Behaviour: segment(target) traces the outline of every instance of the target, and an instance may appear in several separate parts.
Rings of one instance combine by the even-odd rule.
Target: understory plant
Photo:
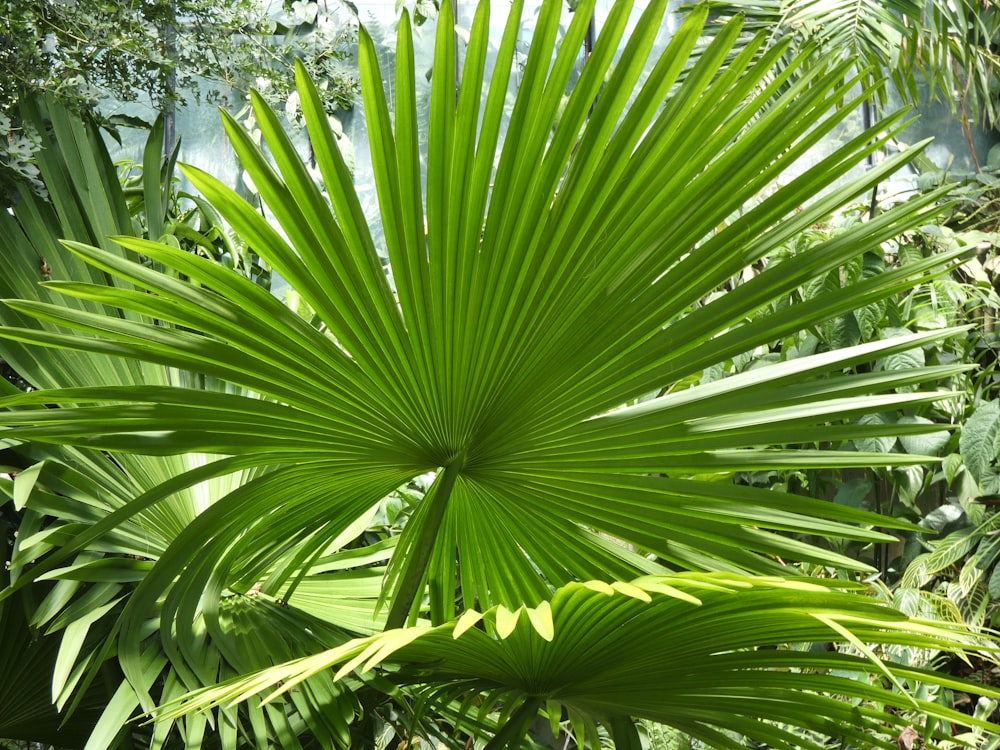
[[[667,2],[650,2],[629,35],[631,6],[616,2],[577,81],[569,87],[594,3],[581,3],[558,45],[560,2],[543,2],[515,90],[510,87],[523,3],[514,2],[498,49],[489,48],[490,2],[479,4],[459,70],[452,7],[440,7],[429,116],[418,119],[411,28],[404,13],[388,91],[371,38],[360,32],[359,61],[380,214],[378,232],[371,230],[317,90],[300,67],[296,81],[319,182],[264,101],[254,98],[263,149],[228,115],[225,130],[268,210],[266,215],[206,173],[187,167],[185,174],[237,236],[290,284],[301,303],[291,310],[246,277],[172,245],[134,237],[64,242],[65,275],[53,275],[36,299],[6,299],[0,336],[38,390],[0,400],[0,440],[27,463],[8,488],[24,516],[3,598],[50,585],[31,622],[63,636],[53,691],[63,708],[110,668],[113,693],[88,745],[108,748],[137,714],[153,718],[148,745],[383,747],[387,737],[430,738],[453,747],[521,747],[540,717],[594,749],[609,735],[619,748],[640,748],[637,720],[666,723],[715,748],[739,747],[738,735],[783,748],[841,745],[895,748],[910,724],[929,742],[949,737],[951,721],[989,731],[990,723],[923,698],[918,684],[965,690],[963,680],[883,658],[869,643],[949,652],[992,651],[993,645],[959,625],[911,617],[869,596],[848,572],[873,572],[866,564],[791,534],[879,543],[909,524],[850,507],[727,481],[737,472],[921,465],[926,455],[836,450],[845,441],[939,432],[935,423],[863,421],[860,416],[944,401],[962,362],[879,369],[858,367],[945,340],[957,329],[936,329],[865,342],[698,383],[705,368],[905,291],[958,262],[961,248],[770,307],[937,215],[944,190],[928,192],[808,248],[723,295],[709,296],[726,281],[869,190],[914,156],[904,152],[846,183],[840,179],[906,125],[902,112],[865,131],[784,185],[778,178],[872,92],[851,61],[802,69],[803,56],[776,68],[786,49],[756,39],[731,56],[742,29],[735,20],[684,70],[708,17],[705,6],[692,11],[663,54],[650,55]],[[372,538],[393,492],[409,504],[399,535]],[[802,576],[792,560],[845,571],[840,577]]]

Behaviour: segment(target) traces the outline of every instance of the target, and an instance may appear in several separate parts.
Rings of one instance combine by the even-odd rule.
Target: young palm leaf
[[[190,695],[158,712],[160,720],[260,696],[270,701],[316,673],[336,667],[334,681],[381,667],[393,683],[428,685],[427,702],[439,710],[458,700],[466,710],[455,718],[459,728],[474,734],[474,719],[500,707],[505,718],[486,747],[516,747],[541,707],[557,719],[565,712],[580,740],[596,735],[598,723],[607,727],[618,748],[641,748],[633,717],[642,717],[672,726],[714,748],[746,748],[732,733],[781,749],[829,747],[830,739],[857,747],[898,748],[895,738],[921,714],[925,739],[944,739],[934,728],[937,720],[995,730],[995,726],[934,702],[913,698],[906,690],[924,681],[960,691],[981,688],[913,665],[886,664],[866,643],[893,644],[916,650],[982,646],[961,627],[916,620],[858,596],[859,586],[842,581],[691,573],[640,578],[628,583],[568,583],[537,608],[474,610],[445,625],[394,630]],[[984,687],[985,694],[1000,695],[995,688]]]

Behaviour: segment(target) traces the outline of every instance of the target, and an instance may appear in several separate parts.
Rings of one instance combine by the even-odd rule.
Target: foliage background
[[[168,112],[191,101],[217,103],[236,111],[244,106],[251,85],[266,92],[271,101],[284,104],[291,93],[292,62],[299,58],[324,84],[322,96],[329,112],[351,107],[357,89],[353,60],[357,19],[349,8],[299,0],[264,2],[257,0],[139,0],[104,2],[51,2],[47,0],[4,0],[0,7],[0,201],[6,205],[15,199],[18,181],[26,181],[36,190],[43,189],[34,156],[41,143],[39,134],[21,116],[18,102],[44,92],[73,111],[95,117],[115,136],[117,127],[143,125],[133,116],[103,115],[104,110],[140,100],[150,112]],[[174,133],[168,133],[168,145],[172,145]]]
[[[925,621],[906,621],[833,577],[832,569],[867,569],[857,547],[890,538],[852,523],[888,528],[919,519],[923,453],[944,453],[940,422],[957,421],[984,394],[963,392],[966,354],[950,326],[963,323],[964,305],[929,304],[922,298],[977,241],[963,230],[945,247],[919,247],[901,235],[939,218],[941,190],[865,220],[824,227],[824,219],[914,156],[903,155],[813,204],[812,198],[899,130],[901,119],[858,136],[832,157],[774,193],[768,180],[833,123],[809,130],[851,90],[843,68],[810,67],[803,56],[768,78],[784,47],[730,55],[740,28],[729,26],[689,72],[664,114],[638,93],[639,114],[610,137],[641,67],[622,64],[602,91],[615,43],[606,41],[567,98],[567,81],[578,73],[572,44],[546,76],[555,39],[586,36],[584,14],[564,31],[550,2],[511,93],[504,79],[478,104],[484,37],[475,37],[472,72],[453,101],[455,38],[443,24],[430,94],[426,187],[421,184],[421,107],[405,22],[394,58],[396,84],[383,95],[379,52],[365,35],[361,54],[381,220],[373,233],[329,122],[323,95],[298,74],[319,180],[258,96],[251,134],[227,118],[227,131],[290,244],[233,191],[194,171],[189,175],[210,199],[184,220],[172,207],[172,162],[154,137],[130,201],[120,191],[91,134],[51,104],[47,114],[65,148],[48,166],[53,205],[27,197],[4,225],[5,247],[18,255],[10,295],[31,298],[5,307],[5,352],[37,386],[117,386],[10,398],[4,446],[20,473],[5,487],[24,516],[3,611],[10,614],[14,590],[44,594],[25,616],[61,639],[56,696],[66,706],[95,674],[114,693],[95,743],[111,744],[135,707],[177,701],[150,741],[198,743],[207,726],[182,695],[233,675],[243,681],[198,693],[194,705],[211,706],[298,678],[307,680],[273,704],[220,708],[221,741],[294,744],[301,735],[344,745],[412,732],[464,744],[452,728],[474,703],[481,710],[461,731],[515,745],[540,707],[596,742],[599,724],[624,748],[638,741],[631,714],[667,721],[720,747],[747,733],[781,747],[821,742],[837,716],[861,744],[872,730],[885,747],[911,718],[903,688],[939,699],[969,685],[921,670],[927,653],[971,639],[960,623],[891,593],[882,598]],[[713,706],[700,718],[663,712],[668,686],[690,684],[696,675],[673,672],[676,656],[713,645],[749,683],[700,674]],[[806,474],[880,465],[906,513],[878,518],[859,512],[866,499],[846,474],[831,504],[784,493],[818,488]],[[821,683],[865,702],[865,721],[828,699],[789,709],[782,692],[818,666],[848,669],[859,679]],[[658,626],[661,608],[680,624],[701,588],[725,611],[688,626],[688,646]],[[698,35],[691,25],[645,85],[666,92]],[[994,458],[960,450],[944,478],[987,482]],[[654,624],[607,653],[588,617],[617,632],[620,615]],[[269,263],[294,283],[293,314],[258,288]],[[822,578],[812,582],[742,579],[740,570],[785,574],[796,557]],[[940,544],[923,570],[932,577],[954,565],[975,545]],[[788,627],[804,641],[844,641],[840,650],[781,649]],[[468,134],[487,138],[509,116],[512,124],[499,157]],[[989,727],[934,703],[918,703],[923,715]],[[667,574],[671,565],[715,572],[623,583],[639,573]],[[962,490],[977,544],[988,549],[992,527],[981,524]],[[664,672],[652,689],[636,671],[653,653]],[[708,120],[720,127],[691,159],[691,135]],[[774,678],[774,701],[748,711],[742,704]],[[637,60],[653,43],[651,25],[627,47]],[[614,220],[633,228],[623,237],[595,230]],[[312,679],[346,660],[337,684]],[[77,191],[102,174],[104,197]],[[775,718],[819,732],[802,740]],[[758,81],[758,112],[739,109]],[[501,51],[515,60],[517,31],[509,31]],[[781,661],[789,676],[754,670]],[[165,241],[106,241],[110,233]],[[551,254],[550,247],[569,248],[578,263]],[[652,124],[638,153],[628,143]],[[391,628],[428,619],[438,628]],[[770,98],[785,87],[808,98]],[[383,243],[395,273],[387,287]],[[232,457],[212,466],[201,452]],[[37,322],[78,328],[72,336]],[[742,591],[757,605],[731,605]],[[878,409],[878,418],[839,419]],[[779,614],[762,621],[763,600]],[[986,405],[978,429],[992,430]],[[665,184],[639,176],[673,174]]]

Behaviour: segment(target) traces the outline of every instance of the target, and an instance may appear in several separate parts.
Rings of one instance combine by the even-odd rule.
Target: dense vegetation
[[[222,124],[267,210],[197,169],[183,168],[199,195],[178,193],[161,122],[152,128],[140,174],[118,174],[95,128],[53,99],[25,100],[19,113],[45,143],[35,159],[47,196],[25,189],[13,211],[0,213],[0,250],[11,271],[0,278],[0,354],[22,381],[0,381],[6,573],[0,604],[1,672],[0,735],[70,746],[228,747],[551,746],[684,747],[997,747],[991,625],[1000,596],[998,521],[982,498],[1000,491],[992,323],[995,316],[989,186],[957,203],[950,183],[873,206],[870,191],[919,158],[920,145],[886,156],[907,122],[903,112],[851,131],[841,127],[881,84],[846,61],[794,51],[799,39],[746,34],[739,18],[705,31],[707,7],[692,10],[665,50],[654,49],[666,2],[651,2],[629,35],[629,4],[616,3],[581,71],[577,62],[594,4],[582,2],[564,30],[558,1],[544,3],[521,64],[521,4],[515,3],[498,48],[490,48],[488,3],[481,4],[460,57],[450,5],[441,6],[428,111],[419,100],[409,18],[403,14],[389,72],[362,28],[358,56],[380,219],[370,226],[320,93],[301,64],[295,78],[310,145],[306,162],[263,96],[252,96],[260,143],[228,114]],[[838,140],[828,155],[788,177],[812,145]],[[284,302],[267,291],[275,273],[293,289]]]
[[[120,139],[119,131],[127,127],[148,127],[154,118],[145,113],[171,111],[193,100],[216,102],[235,112],[246,106],[249,89],[254,85],[274,103],[283,105],[291,94],[292,65],[296,59],[324,81],[322,96],[329,112],[351,107],[356,93],[356,76],[350,65],[356,34],[356,17],[346,8],[296,0],[263,3],[256,0],[136,0],[52,2],[48,0],[5,0],[0,3],[0,205],[8,205],[27,184],[36,192],[44,191],[35,157],[44,137],[21,112],[22,100],[44,94],[81,115],[97,119],[108,134]],[[125,116],[118,108],[134,101],[144,105]]]

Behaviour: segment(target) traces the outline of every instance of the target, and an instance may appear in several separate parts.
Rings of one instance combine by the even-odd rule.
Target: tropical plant
[[[95,274],[60,246],[57,237],[74,237],[81,241],[100,242],[109,234],[153,235],[167,241],[180,237],[190,251],[205,251],[227,237],[216,224],[209,232],[178,231],[171,226],[175,210],[173,158],[161,163],[163,124],[152,128],[139,183],[122,186],[94,123],[76,118],[58,102],[30,99],[21,106],[45,136],[39,166],[47,188],[47,200],[27,191],[13,211],[0,214],[0,238],[7,269],[0,282],[0,295],[39,298],[39,281],[48,278],[88,278],[100,284],[109,281],[102,273]],[[101,713],[107,708],[127,717],[136,703],[127,692],[116,694],[123,676],[113,663],[97,657],[94,675],[81,683],[82,674],[66,675],[65,666],[83,649],[85,661],[99,656],[101,643],[89,626],[56,617],[63,603],[81,583],[42,583],[40,582],[0,605],[0,624],[4,633],[4,674],[22,677],[6,681],[0,699],[0,736],[28,741],[46,741],[61,747],[82,747],[90,735],[95,742],[107,731],[106,742],[122,736],[121,720],[94,732]],[[4,441],[0,443],[0,471],[20,478],[0,481],[0,489],[10,500],[0,507],[5,540],[10,532],[30,536],[42,520],[35,508],[57,496],[74,498],[69,502],[98,508],[127,503],[144,487],[184,470],[189,461],[157,457],[116,461],[96,451],[70,454]],[[136,368],[134,363],[113,369],[82,353],[60,358],[36,357],[27,349],[9,346],[3,351],[19,371],[16,388],[0,381],[6,394],[28,387],[55,387],[84,382],[171,382],[171,374],[160,368]],[[95,612],[107,616],[107,608],[127,587],[132,570],[122,586],[96,586],[65,615]],[[174,499],[182,518],[198,513],[199,503],[191,497]],[[250,278],[262,284],[260,269],[251,253],[233,253],[249,262],[236,269],[258,269]],[[39,475],[46,488],[45,495],[27,502]],[[4,554],[5,567],[18,576],[19,558]],[[61,722],[56,709],[74,708],[72,720]],[[135,553],[149,552],[148,539]],[[145,537],[147,526],[135,532]]]
[[[771,36],[793,38],[796,49],[814,48],[821,60],[830,56],[855,60],[876,72],[876,96],[884,105],[888,96],[887,82],[911,104],[933,99],[946,102],[962,121],[973,164],[979,167],[972,138],[973,127],[995,128],[1000,120],[993,82],[1000,64],[994,48],[1000,35],[1000,14],[992,3],[970,0],[951,2],[916,0],[895,0],[888,2],[825,0],[737,0],[733,2],[712,2],[713,9],[721,21],[735,13],[746,14],[748,29],[762,29]]]
[[[0,605],[5,651],[4,674],[32,676],[5,683],[0,698],[0,736],[27,741],[49,741],[60,747],[151,741],[149,731],[124,726],[138,702],[104,645],[109,634],[102,625],[114,617],[148,556],[158,554],[150,528],[169,534],[234,485],[226,479],[171,498],[170,508],[122,527],[95,547],[115,546],[127,559],[122,570],[92,574],[80,571],[67,581],[34,583]],[[45,137],[39,167],[47,188],[47,200],[26,192],[13,211],[0,214],[0,241],[8,270],[0,281],[0,295],[36,298],[47,296],[38,282],[47,278],[72,278],[110,284],[110,279],[65,251],[57,236],[102,243],[108,234],[152,236],[227,265],[224,250],[236,256],[235,269],[266,289],[268,276],[255,254],[234,243],[217,219],[206,233],[187,224],[178,228],[172,157],[161,161],[163,130],[160,122],[151,131],[139,180],[128,176],[122,186],[94,123],[78,119],[55,101],[30,100],[22,104]],[[81,522],[81,507],[99,514],[127,504],[145,489],[199,464],[198,457],[136,457],[114,461],[99,451],[47,449],[0,440],[0,473],[9,472],[14,481],[0,479],[0,492],[8,496],[3,527],[23,536],[19,549],[34,556],[32,539],[53,500],[67,504],[54,510],[61,520]],[[185,374],[123,361],[111,368],[99,358],[77,352],[58,357],[38,356],[26,348],[9,345],[3,353],[27,379],[19,384],[42,389],[82,383],[176,383]],[[338,593],[331,600],[320,590],[310,597],[318,609],[330,605],[342,612],[337,621],[355,624],[352,634],[366,629],[378,591],[378,570],[327,576],[327,580],[347,579],[352,597],[346,604]],[[15,578],[23,572],[25,554],[4,555],[5,565]],[[387,544],[358,555],[362,564],[385,559]],[[194,197],[196,211],[203,219],[215,216],[210,207]],[[219,387],[209,377],[187,380],[191,387]],[[252,659],[264,652],[258,649],[240,671],[267,663]],[[62,723],[56,710],[72,713],[72,719]],[[5,395],[18,390],[3,381]],[[4,322],[31,322],[8,315]],[[259,612],[263,604],[247,601]]]
[[[885,437],[854,440],[853,448],[868,451],[901,452],[944,457],[940,465],[873,468],[843,472],[752,472],[740,479],[769,485],[790,483],[799,491],[918,522],[924,531],[907,535],[905,544],[864,549],[855,541],[840,549],[874,562],[884,581],[914,590],[932,582],[976,628],[989,619],[995,597],[1000,595],[1000,577],[987,595],[987,583],[998,549],[992,528],[996,520],[987,517],[977,498],[997,492],[995,435],[997,427],[996,382],[994,318],[1000,302],[992,282],[994,264],[987,252],[997,234],[964,227],[969,215],[950,212],[944,223],[924,226],[889,246],[885,256],[870,253],[834,273],[811,281],[798,293],[808,296],[826,288],[834,288],[897,265],[923,261],[928,254],[964,245],[971,254],[952,274],[931,279],[894,299],[880,300],[809,330],[736,358],[728,366],[737,371],[839,347],[897,335],[910,329],[923,330],[966,324],[974,326],[967,335],[938,342],[874,363],[880,369],[905,369],[916,363],[976,362],[979,366],[952,379],[952,388],[959,394],[949,401],[906,408],[900,412],[867,415],[862,419],[885,421],[931,421],[955,425],[957,430],[900,438]],[[832,227],[815,227],[769,259],[778,264],[801,248],[836,233],[862,218],[861,208],[856,214],[843,217]],[[710,374],[718,377],[721,366]]]
[[[243,246],[233,237],[216,211],[199,196],[179,189],[176,167],[180,144],[179,138],[167,156],[163,156],[165,148],[165,121],[161,115],[150,128],[141,163],[123,162],[118,164],[123,194],[135,227],[134,233],[213,260],[246,276],[265,288],[269,288],[271,281],[270,271],[253,251]]]
[[[63,582],[59,584],[40,582],[0,604],[4,632],[5,674],[23,677],[5,682],[0,704],[0,735],[27,741],[48,741],[62,747],[83,747],[106,707],[121,712],[122,697],[115,695],[123,676],[110,661],[97,658],[93,675],[67,674],[64,667],[83,649],[85,661],[100,653],[100,633],[90,631],[87,614],[107,614],[106,608],[121,594],[123,586],[97,585],[65,612],[58,602],[84,584]],[[0,231],[6,270],[0,282],[0,295],[39,298],[39,282],[47,278],[78,278],[106,284],[106,276],[93,272],[62,249],[58,237],[74,237],[87,242],[105,242],[109,233],[117,235],[149,231],[133,217],[115,169],[94,124],[78,119],[59,103],[35,98],[22,102],[22,110],[45,135],[38,163],[47,188],[47,200],[25,191],[14,212],[0,212]],[[3,508],[6,529],[29,538],[40,525],[36,500],[24,507],[35,474],[59,473],[62,479],[46,481],[46,498],[71,497],[73,504],[96,508],[132,499],[142,486],[171,476],[188,465],[186,459],[171,466],[172,459],[113,461],[96,451],[71,454],[0,441],[0,468],[16,479],[0,482],[8,501]],[[86,355],[58,358],[36,357],[30,350],[8,345],[3,354],[23,375],[19,387],[49,388],[79,382],[170,382],[162,368],[137,368],[133,362],[113,368]],[[160,160],[162,145],[154,128],[147,160],[144,206],[153,226],[160,207],[164,212],[171,179],[169,161],[161,177]],[[5,567],[16,580],[19,572],[17,555],[4,554]],[[123,735],[120,721],[108,729],[108,742]],[[70,721],[62,722],[58,710],[73,709]],[[17,390],[4,381],[5,394]],[[123,716],[128,717],[134,703],[125,706]],[[59,465],[45,470],[45,461]],[[71,686],[62,695],[64,682]]]
[[[960,453],[951,455],[945,465],[944,479],[957,490],[951,501],[934,509],[921,520],[920,525],[928,530],[927,538],[920,534],[911,541],[905,573],[900,582],[900,588],[914,590],[928,587],[940,592],[966,621],[978,627],[993,623],[1000,600],[1000,540],[1000,515],[993,512],[1000,486],[997,431],[1000,424],[1000,403],[990,401],[979,405],[963,423],[959,443]]]
[[[379,722],[457,746],[489,736],[488,747],[517,746],[541,709],[558,725],[564,710],[581,743],[605,727],[620,748],[639,747],[634,718],[663,720],[717,747],[736,747],[726,729],[784,748],[822,746],[785,725],[869,747],[890,747],[910,721],[901,708],[987,730],[991,725],[906,691],[913,681],[962,688],[961,680],[878,658],[868,641],[940,650],[991,648],[960,627],[908,617],[865,596],[861,583],[789,575],[788,559],[856,571],[868,566],[785,532],[879,542],[907,524],[836,504],[729,483],[731,474],[749,469],[913,465],[926,457],[828,449],[852,438],[927,434],[938,425],[863,423],[853,417],[949,398],[947,390],[910,391],[964,371],[961,363],[853,373],[851,367],[944,339],[955,329],[926,331],[809,356],[702,384],[694,382],[705,367],[912,287],[961,256],[957,250],[812,296],[758,318],[755,312],[935,215],[943,191],[930,192],[815,246],[722,296],[704,300],[727,279],[843,206],[913,157],[902,153],[844,186],[829,187],[906,124],[895,114],[779,188],[773,182],[872,92],[851,61],[799,72],[803,57],[776,71],[783,45],[759,52],[762,37],[731,58],[741,24],[728,25],[678,82],[707,17],[704,6],[691,14],[665,52],[646,63],[667,3],[651,2],[625,42],[631,6],[616,2],[578,80],[564,99],[594,4],[582,3],[556,49],[560,3],[541,7],[507,131],[500,133],[523,3],[514,3],[483,99],[490,3],[479,4],[456,91],[456,44],[451,5],[440,8],[425,159],[419,151],[411,29],[405,14],[399,27],[394,86],[386,93],[372,41],[361,33],[359,57],[385,247],[376,247],[316,88],[299,67],[298,90],[322,187],[260,96],[254,104],[267,155],[230,116],[225,129],[279,227],[214,178],[191,168],[185,174],[238,235],[292,285],[311,314],[304,319],[240,275],[172,246],[135,238],[64,246],[91,269],[88,282],[53,273],[51,301],[7,300],[0,334],[31,368],[80,361],[41,390],[5,399],[3,440],[37,461],[12,483],[32,524],[17,540],[7,597],[49,579],[60,589],[33,617],[65,629],[56,693],[63,702],[109,661],[125,674],[89,746],[106,747],[137,705],[158,718],[151,744],[206,742],[210,718],[194,709],[215,707],[212,743],[297,746],[302,735],[326,745],[374,746]],[[392,491],[428,473],[434,477],[397,537],[368,546],[354,542]],[[282,700],[228,705],[279,684]],[[807,650],[811,642],[849,642],[857,652]],[[922,730],[929,739],[946,735],[930,719]],[[767,187],[769,197],[737,212]]]
[[[29,627],[28,618],[36,603],[32,601],[33,592],[26,590],[0,603],[0,643],[4,644],[0,657],[0,669],[5,677],[0,686],[0,736],[46,743],[60,747],[76,746],[80,737],[88,735],[97,721],[106,697],[99,688],[87,691],[72,718],[64,722],[51,699],[52,676],[60,645],[59,635],[41,636]],[[8,519],[0,517],[0,556],[5,562],[9,560],[9,536]],[[0,579],[6,587],[8,576],[6,571],[0,571]]]
[[[789,296],[794,301],[849,286],[860,280],[913,263],[922,264],[930,254],[964,247],[969,255],[953,273],[931,278],[897,296],[876,301],[717,364],[702,376],[702,382],[774,363],[905,334],[915,330],[931,330],[960,325],[975,326],[965,335],[928,343],[919,348],[858,365],[855,371],[907,369],[915,365],[975,362],[981,366],[953,377],[950,383],[956,397],[933,403],[909,405],[898,411],[864,415],[862,421],[903,422],[923,421],[962,427],[972,415],[978,403],[995,393],[995,371],[990,353],[994,336],[987,323],[1000,301],[992,285],[982,250],[996,235],[978,230],[954,230],[943,223],[929,224],[810,281]],[[964,501],[983,493],[964,482],[954,482],[962,470],[958,431],[943,430],[917,436],[858,438],[845,448],[873,452],[897,452],[944,457],[944,464],[841,471],[746,472],[738,481],[769,486],[790,486],[796,491],[918,522],[956,489]],[[868,218],[868,209],[859,205],[826,225],[815,225],[766,258],[767,266],[777,266],[816,243],[827,241]],[[885,581],[896,581],[902,568],[880,549],[849,541],[844,551],[874,562]],[[726,285],[730,290],[754,278],[764,263],[747,270]],[[790,299],[777,299],[759,316],[782,310]],[[953,213],[941,218],[953,222]]]

